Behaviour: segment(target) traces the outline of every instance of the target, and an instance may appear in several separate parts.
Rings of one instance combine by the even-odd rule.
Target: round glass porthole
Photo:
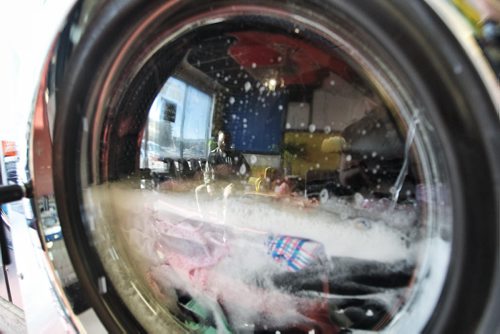
[[[76,237],[88,254],[85,264],[92,270],[92,280],[106,304],[116,300],[129,311],[142,331],[153,332],[237,333],[337,333],[373,331],[422,331],[436,308],[450,264],[456,205],[451,165],[455,159],[448,149],[450,142],[434,99],[406,60],[384,46],[385,41],[344,12],[324,14],[288,4],[214,4],[177,12],[176,6],[168,2],[135,21],[120,35],[113,34],[106,57],[94,54],[99,70],[91,76],[92,86],[75,79],[76,88],[61,105],[69,107],[72,98],[78,101],[75,119],[63,118],[75,131],[59,130],[73,137],[58,147],[69,153],[65,179],[75,192],[72,218],[82,227]]]

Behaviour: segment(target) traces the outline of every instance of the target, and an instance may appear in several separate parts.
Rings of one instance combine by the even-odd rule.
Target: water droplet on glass
[[[235,98],[234,97],[230,97],[229,99],[229,103],[232,104],[236,103],[235,102]]]
[[[313,124],[310,124],[309,126],[309,130],[311,133],[315,132],[316,128],[317,127]]]
[[[245,82],[244,86],[245,92],[246,92],[250,91],[252,87],[251,83],[247,81],[248,82]]]
[[[240,166],[239,173],[241,175],[245,175],[247,171],[246,172],[246,168],[245,164],[243,164]]]
[[[331,133],[331,127],[329,126],[325,126],[324,130],[325,134],[327,134]]]
[[[346,161],[348,161],[348,162],[352,160],[352,156],[351,155],[347,155],[346,157]]]
[[[300,33],[300,29],[299,28],[295,28],[294,31],[297,35],[298,34]]]
[[[252,62],[251,67],[255,69],[257,66],[257,64],[256,63],[253,63]]]
[[[335,81],[333,80],[331,80],[330,83],[331,86],[334,86],[335,85]]]
[[[257,158],[255,155],[251,155],[250,160],[250,162],[252,165],[256,163],[258,159]]]
[[[372,157],[376,157],[377,156],[377,152],[372,152]]]
[[[279,105],[278,108],[279,110],[283,110],[283,106],[281,105]]]
[[[460,74],[463,70],[463,68],[461,64],[456,64],[453,68],[455,74]]]
[[[362,130],[361,133],[362,135],[366,135],[367,131],[366,133],[366,130]]]
[[[290,129],[291,128],[291,124],[290,123],[286,123],[286,129]]]

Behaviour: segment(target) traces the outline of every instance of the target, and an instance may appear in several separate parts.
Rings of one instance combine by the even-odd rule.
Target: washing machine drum
[[[110,332],[290,333],[409,332],[453,333],[492,332],[498,330],[499,270],[499,91],[491,70],[457,24],[450,27],[447,6],[438,1],[245,1],[241,0],[169,1],[85,1],[77,4],[53,47],[42,83],[55,111],[53,165],[54,191],[65,244],[86,299]]]

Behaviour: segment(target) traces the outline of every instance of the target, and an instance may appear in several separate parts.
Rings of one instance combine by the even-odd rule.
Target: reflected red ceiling
[[[348,76],[349,66],[339,58],[320,49],[302,40],[280,34],[273,34],[262,32],[240,32],[231,34],[237,39],[228,49],[228,53],[239,65],[243,67],[256,79],[262,81],[274,78],[286,85],[298,84],[303,85],[317,85],[332,72],[344,77]]]

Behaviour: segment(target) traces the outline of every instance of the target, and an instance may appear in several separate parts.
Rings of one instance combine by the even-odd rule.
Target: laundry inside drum
[[[336,333],[345,331],[389,329],[418,298],[422,309],[422,298],[433,285],[431,274],[436,267],[446,268],[450,244],[449,209],[446,180],[430,162],[436,155],[424,128],[425,118],[404,104],[391,101],[344,45],[319,37],[299,26],[264,31],[250,24],[240,29],[221,29],[197,35],[175,49],[175,60],[164,58],[173,47],[168,43],[150,58],[148,72],[134,79],[142,88],[128,94],[145,99],[131,108],[126,102],[115,116],[104,121],[100,151],[92,153],[99,162],[100,179],[84,190],[84,203],[92,228],[90,234],[111,284],[147,331],[190,331],[204,333]]]

